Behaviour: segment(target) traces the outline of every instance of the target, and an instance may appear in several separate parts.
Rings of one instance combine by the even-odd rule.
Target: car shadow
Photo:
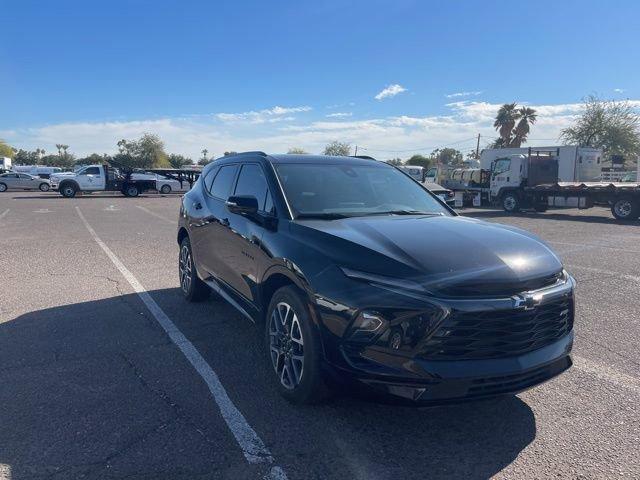
[[[177,432],[163,439],[165,451],[181,452],[169,461],[159,457],[156,444],[148,440],[151,426],[171,424],[175,415],[208,438],[227,438],[229,433],[220,421],[216,428],[206,423],[214,400],[179,350],[172,344],[135,293],[29,312],[0,324],[0,471],[8,469],[12,480],[47,476],[51,478],[92,478],[123,477],[144,471],[171,478],[173,472],[206,471],[217,472],[219,460],[192,445],[193,439]],[[389,405],[341,394],[318,406],[294,406],[285,401],[276,391],[258,330],[225,303],[213,299],[199,304],[184,303],[178,289],[163,289],[148,292],[215,370],[231,398],[292,479],[297,478],[488,478],[506,468],[536,436],[536,421],[530,406],[515,396],[479,402],[428,408]]]

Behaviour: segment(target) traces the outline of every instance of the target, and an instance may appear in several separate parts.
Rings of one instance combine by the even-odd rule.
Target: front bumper
[[[556,342],[540,349],[515,357],[499,359],[448,361],[416,361],[414,368],[422,370],[423,379],[380,376],[366,374],[361,376],[353,369],[340,369],[340,376],[361,390],[398,397],[418,403],[431,404],[438,404],[484,398],[521,392],[545,382],[561,374],[572,366],[570,354],[574,336],[573,331]]]

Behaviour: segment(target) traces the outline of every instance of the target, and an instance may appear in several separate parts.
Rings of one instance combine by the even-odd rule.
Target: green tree
[[[521,144],[526,142],[526,139],[530,131],[530,126],[535,123],[537,119],[537,115],[535,110],[529,107],[521,107],[517,113],[518,122],[513,130],[513,139],[510,146],[519,148]]]
[[[304,149],[297,147],[292,147],[286,152],[289,154],[309,154]]]
[[[392,158],[394,159],[387,160],[386,163],[396,166],[403,165],[403,163],[401,159],[399,158]]]
[[[193,165],[193,161],[191,159],[179,154],[170,154],[168,157],[168,161],[172,168],[180,169],[188,165]]]
[[[406,162],[407,165],[421,166],[426,169],[430,168],[433,163],[433,159],[419,154],[417,154],[410,157]]]
[[[99,155],[101,154],[93,153],[85,157],[80,158],[75,161],[75,166],[84,165],[92,165],[97,164],[99,165],[107,163],[112,158],[106,154]]]
[[[431,160],[436,163],[450,166],[454,166],[461,165],[465,156],[459,150],[452,148],[435,149],[430,155]]]
[[[571,127],[562,130],[560,138],[564,143],[586,147],[601,148],[605,156],[618,155],[631,159],[638,157],[640,153],[640,117],[634,110],[633,106],[628,101],[603,101],[594,96],[589,96],[584,101],[584,111]]]
[[[324,155],[341,156],[349,156],[351,153],[351,146],[349,143],[345,143],[337,141],[333,141],[325,146]]]
[[[508,104],[503,104],[498,111],[493,125],[499,133],[504,145],[510,145],[512,138],[512,132],[515,126],[517,118],[517,107],[515,102]]]
[[[164,144],[158,135],[148,133],[144,133],[140,139],[131,141],[123,139],[117,142],[119,153],[113,157],[115,161],[131,168],[141,168],[141,169],[169,167],[168,157],[164,150]]]
[[[0,157],[7,157],[12,158],[14,157],[16,153],[14,149],[4,141],[0,139]]]

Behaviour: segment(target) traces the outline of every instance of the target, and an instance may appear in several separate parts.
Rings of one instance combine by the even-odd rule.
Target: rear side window
[[[206,191],[210,192],[213,181],[216,176],[219,169],[220,168],[212,168],[206,175],[203,180],[204,182],[204,186]]]
[[[263,170],[259,164],[244,164],[241,168],[234,195],[247,195],[254,196],[258,201],[258,206],[259,210],[271,213],[273,206],[270,196],[266,179]]]
[[[213,180],[209,191],[212,196],[225,200],[228,198],[235,175],[237,169],[237,165],[227,165],[221,167]]]

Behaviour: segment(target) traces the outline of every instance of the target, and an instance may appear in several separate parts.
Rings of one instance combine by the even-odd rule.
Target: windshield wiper
[[[323,219],[327,220],[340,219],[348,218],[348,215],[337,213],[333,213],[319,212],[317,213],[302,213],[297,215],[295,219]]]
[[[371,212],[370,215],[424,215],[441,216],[445,215],[441,212],[434,212],[414,210],[404,209],[399,210],[395,210],[380,212]]]

